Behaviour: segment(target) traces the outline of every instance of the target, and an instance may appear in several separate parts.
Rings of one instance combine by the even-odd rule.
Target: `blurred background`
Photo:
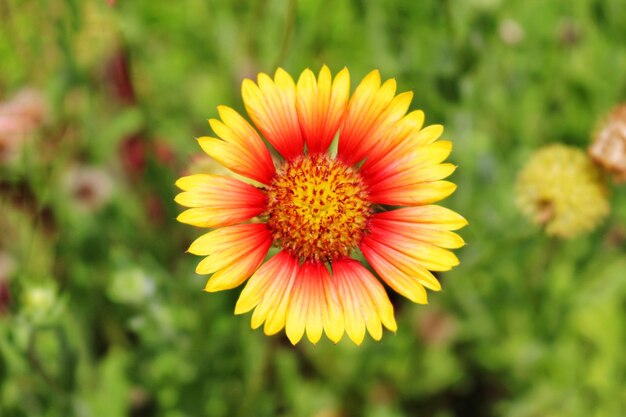
[[[615,105],[626,100],[626,8],[623,0],[565,0],[545,2],[490,0],[266,0],[184,0],[171,2],[115,0],[0,0],[0,416],[105,416],[482,417],[617,417],[626,415],[626,189],[607,178],[610,213],[592,232],[569,239],[548,236],[516,209],[516,177],[534,151],[558,141],[586,151],[598,126]],[[325,63],[335,72],[347,65],[355,85],[369,70],[379,68],[384,78],[396,77],[400,91],[415,92],[413,108],[425,110],[427,123],[443,123],[455,147],[451,159],[459,167],[452,178],[459,190],[442,204],[463,214],[471,224],[460,232],[469,244],[458,252],[462,265],[440,276],[445,290],[430,295],[427,307],[394,296],[399,329],[376,343],[369,339],[357,348],[350,341],[290,344],[283,334],[270,337],[249,329],[249,316],[232,316],[239,290],[213,294],[201,292],[207,278],[193,273],[198,259],[184,252],[201,230],[176,223],[175,180],[181,175],[215,169],[193,138],[211,133],[206,119],[217,116],[216,105],[225,104],[241,110],[240,81],[281,66],[296,77],[307,66],[316,71]]]

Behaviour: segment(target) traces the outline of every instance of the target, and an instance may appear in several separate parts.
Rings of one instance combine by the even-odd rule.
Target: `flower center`
[[[331,159],[325,155],[314,155],[299,158],[284,164],[275,177],[268,191],[268,225],[277,244],[300,260],[332,261],[346,256],[358,245],[366,229],[371,207],[367,199],[366,188],[359,174],[351,168],[339,161]]]

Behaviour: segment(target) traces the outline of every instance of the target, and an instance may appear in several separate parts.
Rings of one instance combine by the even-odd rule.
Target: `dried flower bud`
[[[589,154],[593,160],[607,171],[612,174],[617,182],[626,182],[626,104],[622,104],[614,109],[602,124],[594,136],[594,140],[589,149]]]
[[[609,204],[607,200],[607,189],[597,168],[582,150],[559,144],[554,144],[541,149],[534,154],[519,174],[516,189],[517,204],[523,213],[535,223],[546,227],[547,234],[564,238],[570,238],[594,229],[609,212]]]

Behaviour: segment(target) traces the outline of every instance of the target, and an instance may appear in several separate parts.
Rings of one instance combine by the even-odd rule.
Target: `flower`
[[[593,160],[608,172],[614,175],[615,181],[619,183],[626,182],[626,104],[622,104],[614,108],[595,134],[593,143],[589,149],[589,154]]]
[[[78,165],[73,165],[68,168],[63,177],[62,182],[63,190],[73,204],[75,208],[83,212],[94,212],[99,210],[105,206],[111,199],[114,189],[114,181],[108,171],[102,168],[96,166]]]
[[[601,179],[600,172],[582,150],[560,144],[554,144],[542,148],[534,154],[519,174],[517,181],[517,204],[523,213],[535,223],[545,226],[547,234],[564,238],[570,238],[594,229],[609,212],[609,204],[607,200],[607,190]]]
[[[32,322],[39,324],[49,323],[55,320],[62,311],[64,307],[62,300],[59,294],[57,286],[54,281],[49,281],[44,283],[28,286],[22,294],[21,310],[21,314]]]
[[[28,88],[20,91],[11,99],[0,103],[0,163],[7,163],[14,162],[20,155],[22,150],[31,138],[33,132],[45,122],[48,116],[48,108],[45,100],[41,93],[33,89]]]
[[[248,280],[235,307],[235,315],[252,311],[252,328],[264,327],[265,334],[272,335],[284,329],[294,345],[305,335],[315,344],[324,332],[335,343],[346,333],[355,344],[361,343],[367,330],[376,341],[382,338],[382,326],[394,332],[397,328],[392,305],[380,280],[402,295],[419,304],[428,302],[425,287],[438,292],[442,286],[430,271],[446,271],[459,263],[455,255],[448,249],[461,247],[465,242],[452,231],[463,227],[467,221],[454,211],[431,204],[450,195],[457,186],[444,180],[456,167],[444,162],[451,150],[451,142],[437,140],[444,130],[440,124],[423,128],[424,112],[407,112],[413,93],[395,94],[396,84],[392,78],[382,84],[378,70],[370,72],[351,95],[348,69],[343,69],[333,78],[325,65],[317,77],[307,68],[296,83],[282,68],[277,70],[273,79],[261,72],[256,83],[246,78],[242,86],[243,100],[251,121],[281,157],[276,170],[270,151],[255,128],[233,109],[219,105],[219,119],[208,121],[219,138],[203,137],[197,140],[204,151],[223,166],[263,186],[258,187],[229,176],[198,174],[180,178],[176,185],[184,191],[175,198],[178,203],[189,208],[178,216],[180,222],[204,228],[216,228],[192,242],[188,252],[205,257],[195,270],[200,274],[212,274],[204,289],[211,292],[234,288]],[[272,245],[280,251],[263,263]],[[376,275],[358,261],[363,256]],[[336,152],[330,150],[336,136],[338,140]]]
[[[134,305],[139,305],[147,300],[153,298],[155,291],[155,283],[153,277],[141,268],[138,267],[122,268],[114,273],[108,283],[107,290],[107,294],[112,301],[123,304]]]
[[[520,23],[513,19],[504,19],[500,24],[498,29],[500,38],[503,42],[507,44],[512,46],[516,45],[520,43],[524,40],[525,34],[524,28],[520,24]]]

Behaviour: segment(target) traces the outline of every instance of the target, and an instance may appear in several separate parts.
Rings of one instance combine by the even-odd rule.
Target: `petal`
[[[339,296],[342,301],[345,325],[345,330],[349,337],[356,345],[360,345],[364,338],[366,327],[364,316],[364,310],[368,308],[367,304],[361,300],[364,295],[354,283],[351,275],[346,274],[340,265],[338,269],[333,262],[333,277],[336,281]]]
[[[381,136],[380,140],[377,141],[371,151],[368,153],[367,158],[361,166],[361,170],[367,170],[369,166],[374,164],[389,154],[392,149],[396,149],[399,144],[406,142],[408,137],[415,136],[422,128],[424,121],[424,114],[422,110],[417,110],[411,112],[394,123],[394,125],[387,129],[387,132]]]
[[[336,134],[347,104],[349,93],[349,74],[346,68],[339,72],[331,84],[331,73],[327,66],[323,66],[317,80],[312,72],[308,69],[301,74],[297,86],[297,107],[299,121],[309,154],[326,152]]]
[[[263,241],[271,238],[271,235],[265,223],[255,223],[251,224],[243,224],[225,227],[220,228],[207,233],[196,239],[191,245],[187,251],[193,254],[203,256],[240,251],[251,245],[256,245]]]
[[[348,291],[352,296],[357,298],[359,306],[367,328],[372,337],[376,340],[380,340],[382,334],[381,321],[384,326],[393,331],[397,331],[397,325],[395,321],[393,307],[383,287],[377,279],[358,261],[351,259],[345,259],[333,262],[333,275],[337,282],[343,282],[342,291],[344,294]],[[345,306],[347,294],[342,297]],[[347,287],[352,287],[349,291]]]
[[[395,173],[377,181],[368,181],[370,194],[374,194],[378,192],[401,187],[411,187],[416,184],[421,183],[427,183],[444,179],[451,175],[456,169],[455,165],[447,163],[430,166],[413,166]]]
[[[429,243],[444,248],[452,249],[461,247],[465,244],[462,238],[457,234],[448,230],[441,230],[425,227],[419,223],[411,222],[394,221],[379,218],[377,214],[374,214],[369,221],[375,228],[379,228],[392,235],[399,235]]]
[[[309,275],[309,264],[305,263],[300,269],[294,284],[294,287],[290,298],[286,316],[285,330],[288,338],[293,345],[297,344],[304,334],[308,319],[308,312],[312,294],[312,283],[313,277]]]
[[[251,311],[262,299],[266,294],[269,287],[272,282],[284,280],[283,275],[289,275],[294,272],[297,265],[294,258],[290,256],[287,252],[282,251],[265,263],[250,279],[242,291],[235,307],[235,314],[242,314]]]
[[[285,324],[286,311],[289,304],[294,283],[299,267],[297,260],[285,251],[281,251],[267,262],[253,275],[244,289],[235,308],[235,314],[242,314],[255,307],[251,324],[252,328],[258,328],[265,322],[264,332],[269,335],[274,334],[281,330]]]
[[[402,208],[374,214],[376,218],[398,222],[417,223],[422,227],[437,230],[457,230],[468,224],[466,219],[457,213],[444,207],[435,205],[426,205],[422,206]]]
[[[184,211],[177,217],[177,221],[182,223],[204,228],[211,228],[221,226],[227,226],[237,224],[254,217],[263,211],[256,208],[251,208],[243,207],[239,208],[217,207],[200,207],[198,208],[192,208]]]
[[[407,156],[411,158],[419,158],[416,160],[424,160],[432,157],[429,155],[421,155],[423,152],[423,148],[433,145],[443,132],[443,125],[432,125],[425,128],[421,129],[425,117],[421,111],[417,111],[409,114],[396,123],[395,129],[391,129],[390,133],[385,139],[381,141],[379,147],[371,152],[367,159],[362,166],[360,171],[365,177],[398,163],[398,161],[406,160]],[[448,153],[437,162],[443,161],[448,156],[452,143],[448,142],[442,145],[434,145],[444,147],[438,150],[445,152],[448,146]]]
[[[308,275],[310,278],[309,291],[310,289],[306,326],[306,333],[308,340],[315,344],[319,341],[323,332],[324,324],[324,313],[326,301],[323,277],[320,272],[321,268],[326,269],[324,265],[318,262],[306,262],[301,269],[302,275]]]
[[[325,266],[324,266],[317,271],[321,278],[323,285],[324,300],[323,311],[323,324],[324,330],[329,339],[335,343],[339,342],[343,336],[345,329],[345,320],[341,301],[336,281],[329,273]]]
[[[371,129],[363,139],[360,152],[355,155],[354,160],[359,161],[366,157],[376,158],[380,148],[377,144],[386,142],[391,131],[397,128],[398,123],[403,119],[409,107],[413,97],[413,92],[405,92],[396,96],[385,110],[380,115]]]
[[[349,102],[345,117],[341,127],[338,152],[338,158],[351,165],[363,159],[376,145],[391,127],[397,123],[405,114],[412,98],[412,93],[403,93],[394,98],[396,87],[395,80],[388,80],[381,86],[380,74],[376,71],[372,71],[358,86]]]
[[[375,245],[370,246],[370,242],[366,237],[359,246],[365,258],[382,280],[394,290],[415,303],[427,304],[427,295],[423,286],[418,282],[417,278],[399,269],[396,265],[397,259],[387,254]]]
[[[223,140],[241,152],[249,155],[248,159],[258,168],[257,176],[263,178],[262,183],[269,184],[275,171],[272,159],[266,145],[253,127],[236,111],[226,106],[218,106],[218,111],[221,121],[214,119],[209,120],[210,125],[216,134]]]
[[[336,287],[324,264],[319,262],[305,262],[302,266],[296,279],[287,313],[286,326],[286,334],[294,346],[306,332],[307,338],[313,343],[317,343],[325,329],[329,338],[336,343],[341,339],[344,331],[343,325],[344,321],[341,309],[340,298],[337,293]]]
[[[390,253],[386,248],[389,248],[397,258],[399,262],[404,259],[408,260],[405,262],[433,271],[446,271],[459,264],[459,260],[454,253],[446,249],[441,248],[425,241],[421,240],[419,236],[412,235],[391,233],[380,227],[375,222],[369,224],[369,229],[370,233],[366,237],[371,245]]]
[[[456,185],[448,181],[432,181],[434,182],[419,183],[380,191],[371,193],[369,199],[373,202],[379,204],[397,206],[410,206],[423,205],[433,203],[443,199],[452,194],[456,189]]]
[[[199,174],[181,178],[175,184],[184,191],[176,196],[175,201],[182,206],[189,207],[221,206],[236,207],[265,208],[267,198],[263,192],[257,188],[235,178],[218,175]]]
[[[234,288],[240,285],[253,274],[262,263],[265,258],[272,243],[272,240],[266,240],[261,245],[254,247],[243,253],[232,263],[228,266],[215,272],[206,283],[205,291],[212,292]]]
[[[215,138],[209,137],[200,137],[197,141],[205,153],[222,165],[234,172],[264,184],[269,185],[275,172],[273,165],[270,167],[267,162],[264,162],[264,156],[260,155],[251,148],[244,147]]]
[[[420,146],[407,149],[405,153],[394,152],[394,157],[390,159],[386,157],[381,159],[379,163],[361,167],[360,173],[369,184],[376,184],[385,180],[393,181],[396,177],[404,175],[421,170],[427,170],[438,165],[448,157],[452,149],[452,143],[449,141],[438,141],[434,143],[426,146]],[[427,181],[427,179],[423,179],[422,182]],[[389,187],[388,183],[385,187]]]
[[[272,243],[271,235],[265,224],[244,224],[217,229],[202,236],[192,243],[189,249],[191,253],[202,255],[208,255],[197,265],[196,272],[200,274],[213,274],[207,283],[205,290],[212,292],[236,287],[244,281],[259,267],[266,255]]]
[[[260,214],[266,207],[266,195],[258,189],[234,178],[212,175],[199,174],[181,178],[175,184],[185,191],[176,196],[175,201],[184,206],[193,208],[182,213],[178,217],[178,221],[200,227],[215,227],[235,224],[249,219]]]
[[[304,142],[300,129],[296,107],[296,86],[290,75],[280,68],[275,73],[274,80],[262,72],[258,77],[258,85],[248,79],[244,80],[242,87],[242,93],[245,106],[250,117],[264,136],[283,157],[289,160],[295,158],[303,153]]]

